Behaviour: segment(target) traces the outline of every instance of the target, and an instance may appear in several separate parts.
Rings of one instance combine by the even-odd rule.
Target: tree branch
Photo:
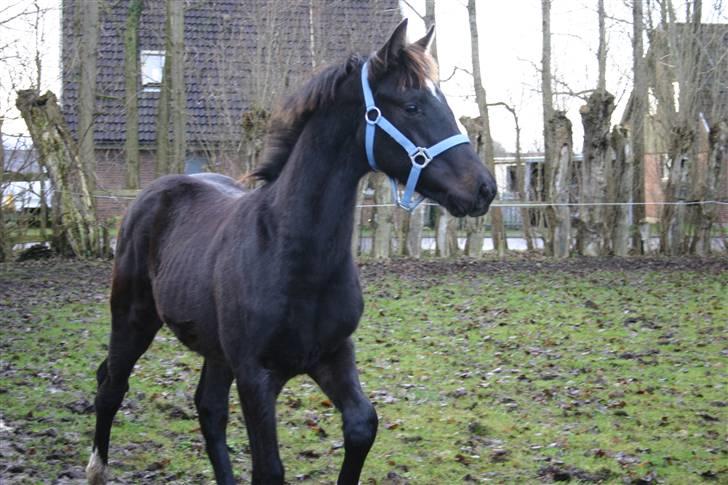
[[[420,14],[414,6],[407,0],[402,0],[402,4],[403,3],[408,7],[423,21],[425,21],[425,19],[424,15]],[[430,26],[426,26],[426,28],[428,27]]]
[[[470,76],[473,76],[472,72],[471,72],[466,69],[456,66],[455,66],[452,71],[450,75],[448,77],[443,79],[441,77],[441,82],[446,82],[453,78],[455,74],[459,71],[461,71],[465,73]]]

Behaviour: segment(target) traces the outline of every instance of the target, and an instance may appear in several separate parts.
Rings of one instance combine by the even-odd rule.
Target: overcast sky
[[[482,73],[489,102],[505,101],[517,109],[522,130],[521,141],[523,150],[541,150],[543,146],[540,83],[541,45],[541,0],[477,0],[478,23]],[[598,32],[597,0],[553,0],[551,12],[552,48],[552,69],[556,80],[564,81],[565,85],[555,83],[554,92],[578,92],[596,88]],[[616,98],[617,106],[611,124],[619,123],[631,89],[632,53],[631,0],[605,0],[608,54],[606,78],[607,88]],[[441,77],[448,78],[456,65],[471,71],[470,44],[466,0],[436,0],[436,28]],[[457,115],[476,115],[472,76],[459,71],[452,80],[443,83],[443,89]],[[500,106],[489,109],[493,138],[510,150],[515,150],[515,131],[512,115]],[[574,147],[577,152],[581,150],[583,133],[578,109],[585,101],[572,96],[557,95],[554,103],[558,109],[565,109],[574,129]],[[720,1],[704,1],[703,19],[707,22],[728,22],[728,12],[721,10]],[[418,12],[424,13],[424,0],[407,0]],[[679,15],[684,11],[683,0],[673,0]],[[420,36],[424,30],[423,22],[417,21],[418,32],[411,32]],[[414,20],[418,16],[405,6],[404,11]]]
[[[542,148],[542,123],[540,89],[541,29],[541,0],[477,0],[483,74],[489,102],[504,101],[517,108],[522,129],[522,150],[537,150]],[[18,134],[25,132],[24,124],[13,110],[15,89],[29,86],[34,78],[33,57],[37,46],[42,55],[42,88],[59,93],[60,0],[36,0],[43,13],[38,31],[34,29],[35,15],[20,17],[0,27],[0,52],[3,57],[11,56],[8,69],[0,69],[0,113],[6,113],[5,133]],[[556,84],[555,92],[573,91],[577,92],[595,88],[597,73],[596,51],[598,42],[597,29],[596,0],[552,0],[552,67],[556,78],[565,82],[567,86]],[[607,87],[616,97],[618,105],[612,120],[613,124],[620,120],[631,84],[631,19],[630,0],[605,0],[607,13],[608,47]],[[465,0],[437,0],[436,10],[437,36],[441,76],[445,79],[452,74],[455,66],[471,71],[469,28]],[[460,71],[442,86],[457,116],[476,114],[471,76]],[[493,138],[510,150],[515,149],[515,133],[512,116],[500,106],[490,109]],[[567,95],[559,95],[556,99],[557,108],[565,109],[574,126],[574,143],[576,151],[580,151],[582,132],[578,109],[583,101]],[[708,22],[728,22],[728,12],[719,10],[721,2],[716,0],[705,2],[703,18]],[[0,0],[0,21],[27,7],[29,0]],[[415,39],[424,34],[424,25],[413,11],[403,3],[403,11],[410,19],[410,38]],[[407,0],[418,11],[424,14],[424,0]],[[677,6],[683,0],[675,0]]]

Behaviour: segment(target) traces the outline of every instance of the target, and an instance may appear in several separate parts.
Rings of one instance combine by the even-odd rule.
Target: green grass
[[[680,271],[533,271],[474,272],[429,276],[401,274],[368,278],[365,287],[367,306],[356,339],[362,381],[380,416],[379,435],[363,472],[362,483],[446,484],[470,480],[500,483],[537,483],[560,471],[575,479],[621,483],[642,478],[678,484],[728,478],[726,442],[727,273]],[[84,400],[92,400],[95,367],[102,359],[109,328],[106,304],[70,304],[35,307],[35,326],[2,331],[11,351],[2,358],[13,372],[4,374],[0,404],[5,423],[34,438],[26,446],[26,463],[32,463],[39,483],[55,478],[66,467],[86,462],[94,417],[83,413]],[[176,479],[182,484],[213,481],[191,402],[202,362],[164,330],[136,368],[127,402],[117,417],[112,434],[112,475],[139,484],[152,475],[151,482]],[[291,381],[278,400],[279,439],[289,481],[333,482],[343,456],[339,415],[309,378],[298,378]],[[247,442],[236,399],[231,399],[232,417],[228,432],[237,474],[249,479],[250,465]],[[62,454],[62,459],[47,459],[51,453]]]

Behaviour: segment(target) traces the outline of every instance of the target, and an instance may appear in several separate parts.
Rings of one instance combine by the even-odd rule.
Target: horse
[[[120,226],[111,285],[111,330],[108,354],[96,371],[95,434],[86,473],[89,484],[107,483],[111,423],[128,389],[128,379],[136,362],[165,323],[185,346],[203,356],[204,362],[194,400],[207,452],[218,484],[235,483],[226,441],[229,391],[235,380],[252,454],[252,482],[256,484],[284,484],[284,470],[277,447],[275,401],[287,380],[305,373],[315,381],[343,416],[344,456],[337,483],[356,484],[376,436],[378,419],[374,408],[360,386],[352,338],[363,310],[363,298],[351,245],[358,181],[374,167],[443,206],[456,217],[484,215],[496,193],[495,180],[468,143],[463,141],[450,108],[435,81],[437,68],[429,51],[433,30],[414,43],[406,42],[406,19],[397,27],[384,45],[367,59],[356,55],[322,70],[278,107],[271,118],[262,163],[251,175],[260,181],[258,188],[248,191],[231,179],[218,174],[164,176],[151,183],[130,206]],[[389,124],[404,138],[371,134]],[[417,150],[403,149],[407,142]]]

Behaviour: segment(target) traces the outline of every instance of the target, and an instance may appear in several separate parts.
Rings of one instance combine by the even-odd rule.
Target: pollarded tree
[[[80,258],[107,256],[110,252],[108,240],[105,228],[97,223],[91,184],[76,144],[65,122],[55,95],[49,91],[41,97],[34,89],[19,91],[16,105],[27,125],[41,164],[46,168],[54,187],[54,209],[61,219],[54,224],[54,246],[57,252],[64,254],[70,253]]]
[[[580,109],[584,131],[583,158],[578,179],[578,200],[581,204],[578,213],[576,248],[579,254],[592,256],[608,254],[609,250],[608,240],[603,239],[606,214],[606,208],[595,204],[607,202],[607,168],[611,158],[610,137],[611,114],[614,110],[614,96],[606,91],[606,37],[604,0],[598,0],[599,35],[598,62],[598,78],[597,89],[591,93],[586,103]]]

